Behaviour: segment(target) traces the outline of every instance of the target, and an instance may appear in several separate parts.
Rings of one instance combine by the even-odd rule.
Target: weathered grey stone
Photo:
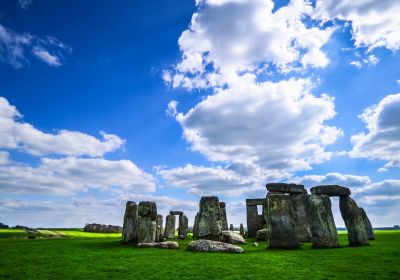
[[[246,204],[247,223],[248,237],[255,237],[258,230],[261,229],[261,225],[260,220],[258,213],[257,205],[250,205]]]
[[[269,230],[267,229],[260,229],[262,230],[258,230],[256,236],[256,240],[261,241],[268,241],[269,237]]]
[[[198,230],[197,234],[200,239],[216,240],[220,240],[222,232],[222,223],[221,219],[219,201],[217,197],[213,196],[203,196],[200,201],[200,205],[199,206],[200,210],[198,214]]]
[[[244,237],[245,235],[243,224],[244,223],[240,223],[240,228],[239,229],[240,235]]]
[[[350,246],[360,246],[368,244],[368,238],[363,218],[361,212],[358,207],[356,202],[352,198],[348,196],[341,196],[339,200],[340,211],[348,232],[348,240]]]
[[[332,213],[331,206],[331,202],[329,196],[323,195],[311,194],[308,198],[307,211],[309,219],[309,226],[312,237],[313,247],[316,248],[330,248],[339,246],[337,231]]]
[[[360,207],[359,209],[361,214],[363,218],[364,223],[366,232],[367,234],[368,240],[373,240],[375,239],[374,234],[373,228],[371,223],[364,209]]]
[[[265,204],[265,200],[267,199],[264,198],[257,198],[253,199],[246,199],[246,204],[247,206],[251,206],[264,205]]]
[[[164,233],[164,237],[167,239],[171,239],[175,238],[175,229],[176,219],[175,215],[167,215],[166,218],[166,223]]]
[[[266,187],[269,192],[278,193],[297,193],[301,194],[304,193],[305,187],[304,189],[304,185],[281,183],[270,183],[266,185]]]
[[[291,203],[289,196],[281,194],[267,194],[267,206],[268,204],[267,214],[268,228],[270,232],[269,237],[269,248],[296,248],[300,246],[296,225],[295,221],[293,217],[293,211]]]
[[[149,217],[152,221],[156,221],[157,217],[157,212],[156,203],[154,202],[147,201],[143,201],[139,203],[138,210],[138,215],[141,217]]]
[[[330,196],[349,196],[351,193],[350,189],[348,188],[337,185],[319,185],[321,186],[316,186],[312,188],[311,189],[311,193],[314,194],[322,194]]]
[[[226,243],[233,244],[242,244],[246,243],[245,239],[238,233],[233,231],[225,230],[226,231],[222,231],[222,241]]]
[[[308,195],[304,194],[291,194],[289,197],[291,201],[293,209],[293,216],[296,223],[296,226],[299,239],[300,242],[311,242],[311,234],[309,229],[309,225],[307,211]]]
[[[184,215],[183,214],[179,216],[179,221],[178,234],[181,239],[185,239],[187,235],[188,229],[188,218]]]
[[[164,238],[163,233],[163,216],[159,214],[157,215],[156,228],[156,242],[162,242]]]
[[[138,216],[139,216],[137,221],[138,225],[138,243],[146,243],[155,242],[156,238],[157,225],[156,220],[157,222],[157,213],[156,202],[143,201],[139,203],[138,210]]]
[[[233,224],[232,225],[231,223],[229,228],[232,232],[234,229],[234,228]]]
[[[198,238],[198,227],[199,213],[197,213],[194,220],[193,233],[193,238]]]
[[[183,215],[184,214],[183,211],[170,211],[170,215]]]
[[[226,243],[210,240],[209,240],[202,239],[190,242],[187,248],[187,250],[191,251],[208,252],[222,252],[239,253],[243,253],[244,251],[241,247],[234,245]]]
[[[171,249],[179,249],[179,244],[176,242],[171,241],[167,241],[165,242],[158,242],[160,243],[153,242],[143,243],[139,243],[136,245],[137,247],[146,248],[154,248]]]
[[[138,212],[138,208],[136,203],[132,201],[128,201],[126,204],[123,227],[122,237],[122,241],[123,243],[136,242],[137,240],[137,224]]]
[[[226,206],[225,202],[221,202],[219,203],[220,205],[220,212],[222,225],[222,229],[224,230],[228,230],[228,226],[226,210]]]

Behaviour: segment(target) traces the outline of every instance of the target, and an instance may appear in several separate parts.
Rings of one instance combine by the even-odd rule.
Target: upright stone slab
[[[315,248],[327,248],[338,247],[339,245],[336,226],[335,225],[333,216],[331,208],[331,202],[329,196],[323,195],[311,194],[308,198],[307,211],[309,219],[309,226],[312,238],[313,246]]]
[[[268,208],[267,213],[268,228],[270,229],[269,242],[269,248],[296,248],[300,246],[300,244],[297,232],[296,223],[293,217],[293,211],[291,202],[289,196],[282,194],[267,194],[267,202]]]
[[[164,237],[163,234],[163,216],[159,214],[157,216],[157,220],[156,227],[157,225],[156,234],[156,242],[163,242]]]
[[[321,186],[316,186],[312,188],[311,189],[311,193],[314,194],[322,194],[330,196],[349,196],[351,193],[350,189],[348,188],[337,185],[319,185]]]
[[[167,215],[166,218],[166,223],[164,233],[164,238],[168,239],[172,239],[175,238],[175,229],[176,219],[175,215]]]
[[[368,238],[363,218],[361,212],[358,207],[356,202],[352,198],[348,196],[341,196],[339,200],[340,211],[348,232],[348,240],[350,246],[360,246],[368,244]]]
[[[179,216],[179,221],[178,234],[179,238],[185,239],[187,235],[188,229],[188,218],[184,215],[183,214]]]
[[[375,239],[374,234],[373,228],[371,223],[364,209],[363,208],[359,208],[361,214],[363,218],[364,223],[366,232],[367,234],[368,240],[373,240]]]
[[[240,228],[239,232],[242,237],[246,236],[245,235],[243,224],[244,223],[240,223]]]
[[[307,211],[308,195],[304,194],[291,194],[289,197],[292,204],[293,210],[293,216],[296,223],[296,226],[298,235],[300,242],[311,242],[311,234],[309,229],[309,225]]]
[[[157,225],[156,226],[157,216],[156,202],[143,201],[139,203],[138,210],[138,243],[144,243],[155,242]]]
[[[193,231],[193,238],[198,238],[198,227],[199,213],[197,213],[194,220]]]
[[[295,184],[291,183],[290,184],[284,183],[268,183],[266,186],[268,192],[275,193],[284,193],[293,194],[297,193],[300,194],[304,193],[305,190],[304,185]]]
[[[136,203],[132,201],[128,201],[126,204],[123,227],[122,236],[122,242],[124,243],[137,242],[138,234],[137,227],[138,211],[138,207]]]
[[[226,211],[226,206],[225,202],[221,202],[219,203],[220,207],[220,212],[222,225],[222,229],[224,230],[228,230],[227,216]]]
[[[265,199],[246,199],[246,207],[247,221],[247,225],[248,237],[256,237],[257,231],[262,228],[262,225],[260,217],[258,214],[258,210],[257,205],[264,205],[265,203]]]
[[[234,231],[234,227],[233,224],[230,224],[229,230],[232,231]]]
[[[222,223],[221,219],[219,201],[217,197],[213,196],[203,196],[200,201],[198,217],[198,238],[203,239],[214,240],[219,241],[221,237],[222,231]]]

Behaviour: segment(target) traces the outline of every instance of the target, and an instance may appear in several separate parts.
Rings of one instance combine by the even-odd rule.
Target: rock
[[[304,189],[304,185],[293,184],[281,183],[270,183],[266,185],[266,187],[269,192],[278,193],[297,193],[301,194],[304,193],[305,187]]]
[[[348,188],[337,185],[322,185],[320,186],[316,186],[312,188],[311,189],[311,193],[314,194],[322,194],[330,196],[349,196],[351,193],[350,189]]]
[[[185,239],[187,235],[188,229],[188,218],[184,215],[183,214],[179,216],[179,221],[178,234],[180,239]]]
[[[228,226],[226,210],[226,206],[225,202],[221,202],[219,203],[220,205],[220,212],[222,225],[222,229],[224,230],[228,230]]]
[[[308,200],[307,208],[307,212],[309,219],[309,226],[312,237],[313,247],[316,248],[330,248],[339,246],[337,231],[334,221],[331,208],[331,202],[329,196],[324,195],[310,194]]]
[[[164,238],[163,235],[163,216],[159,214],[157,215],[156,228],[156,242],[162,242]]]
[[[363,208],[359,208],[361,214],[363,218],[364,223],[366,232],[367,234],[368,240],[373,240],[375,239],[374,234],[373,228],[371,223],[366,213]]]
[[[156,224],[157,216],[157,210],[155,202],[143,201],[139,203],[138,210],[138,214],[139,216],[137,221],[138,225],[138,243],[150,243],[155,242],[156,238],[157,222]]]
[[[193,238],[198,238],[198,220],[199,214],[197,213],[194,220],[193,233]]]
[[[122,242],[125,243],[133,242],[137,242],[138,234],[137,228],[138,208],[136,203],[132,201],[128,201],[126,204],[124,219],[122,234]]]
[[[246,213],[247,223],[248,237],[255,237],[258,230],[261,229],[261,225],[260,218],[259,219],[257,204],[253,203],[254,199],[246,199]],[[265,199],[261,200],[259,201],[264,203]]]
[[[267,206],[268,204],[267,214],[268,228],[270,232],[269,237],[269,248],[296,248],[301,245],[299,241],[298,235],[295,221],[293,217],[293,211],[291,203],[289,196],[282,194],[267,194]]]
[[[268,241],[269,237],[269,233],[270,234],[268,229],[260,229],[262,230],[258,230],[256,236],[256,240],[261,241]]]
[[[168,239],[172,239],[175,238],[175,227],[176,219],[175,215],[167,215],[166,220],[166,224],[164,233],[164,237]]]
[[[292,194],[289,196],[293,209],[293,216],[296,223],[296,226],[299,239],[300,242],[311,242],[311,234],[309,229],[309,225],[307,211],[308,195],[304,194]]]
[[[233,231],[225,230],[226,231],[222,231],[222,241],[226,243],[233,244],[245,244],[246,242],[244,238],[238,233]]]
[[[356,202],[352,198],[348,196],[341,196],[339,200],[340,211],[348,232],[348,240],[350,246],[360,246],[368,244],[368,238],[363,218],[361,212],[358,207]]]
[[[245,235],[243,224],[244,223],[240,223],[240,227],[239,231],[241,236],[244,237]]]
[[[259,243],[256,243],[256,242],[252,244],[254,247],[258,247],[259,245]]]
[[[181,211],[170,211],[170,215],[179,215],[177,216],[182,215],[185,214]]]
[[[162,242],[158,243],[154,242],[143,243],[139,243],[136,245],[137,247],[146,248],[154,248],[171,249],[179,249],[179,245],[177,242],[169,241],[165,241],[167,242]]]
[[[233,224],[230,224],[229,230],[233,231],[234,229],[234,228]]]
[[[190,242],[187,248],[187,250],[191,251],[208,252],[224,252],[239,253],[243,253],[244,251],[241,247],[234,245],[217,241],[200,239],[195,241]]]
[[[217,240],[218,241],[220,240],[222,232],[222,223],[221,219],[219,201],[217,197],[213,196],[203,196],[200,201],[198,217],[197,218],[197,235],[199,239]]]

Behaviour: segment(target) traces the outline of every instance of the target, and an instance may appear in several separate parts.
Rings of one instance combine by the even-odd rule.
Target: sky
[[[337,184],[348,187],[359,206],[365,209],[374,226],[390,226],[400,223],[400,13],[400,2],[396,0],[326,0],[304,1],[241,0],[101,1],[6,0],[0,2],[0,222],[11,225],[19,224],[35,227],[83,227],[85,223],[122,224],[126,201],[156,201],[159,214],[165,215],[171,210],[184,210],[192,225],[201,195],[215,195],[227,204],[228,223],[246,223],[245,199],[266,197],[265,183],[286,182],[303,184],[308,188],[325,184]],[[342,227],[344,223],[340,215],[337,198],[332,198],[336,225]]]

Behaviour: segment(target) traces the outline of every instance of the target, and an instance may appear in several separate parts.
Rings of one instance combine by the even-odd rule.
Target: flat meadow
[[[48,229],[39,231],[39,238],[29,240],[24,230],[0,230],[0,279],[306,279],[400,279],[400,230],[375,231],[376,239],[371,241],[369,246],[359,247],[348,247],[346,233],[340,230],[339,235],[341,247],[333,249],[312,249],[310,243],[304,243],[301,249],[289,250],[266,249],[266,242],[258,242],[260,246],[252,247],[253,239],[247,239],[247,244],[241,246],[246,250],[243,254],[193,252],[185,251],[187,244],[193,239],[177,240],[181,249],[172,250],[153,248],[135,248],[131,245],[120,244],[121,234],[86,233],[79,229]]]

